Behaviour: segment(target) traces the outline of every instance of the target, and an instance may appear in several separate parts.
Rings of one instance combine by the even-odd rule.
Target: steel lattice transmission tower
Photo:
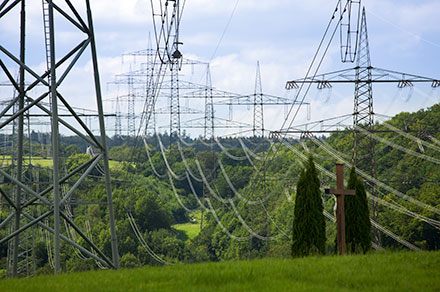
[[[206,140],[210,140],[214,139],[215,135],[214,130],[214,108],[213,95],[212,82],[210,68],[209,63],[207,66],[206,77],[205,100],[205,118],[204,137]]]
[[[34,52],[33,48],[28,48],[26,43],[27,1],[19,0],[11,2],[6,0],[0,4],[0,21],[5,21],[18,14],[20,23],[19,30],[20,39],[18,56],[8,49],[8,42],[4,39],[0,40],[0,73],[4,74],[19,95],[8,103],[0,114],[0,130],[13,123],[17,123],[17,154],[16,171],[12,173],[0,168],[0,174],[9,180],[14,187],[12,192],[0,186],[0,195],[7,201],[11,211],[9,216],[0,224],[0,228],[4,228],[11,222],[11,229],[7,236],[0,239],[0,243],[13,241],[11,255],[12,259],[11,276],[17,276],[18,269],[20,237],[30,228],[36,226],[50,232],[53,236],[54,247],[53,251],[55,274],[61,271],[60,245],[61,240],[77,248],[84,254],[109,267],[118,268],[118,253],[110,179],[104,120],[98,64],[92,17],[89,0],[85,0],[85,10],[80,12],[70,0],[60,1],[58,5],[52,0],[43,0],[44,44],[46,51],[47,72],[39,72],[33,69],[27,61],[27,51]],[[75,192],[99,162],[103,164],[106,191],[112,254],[111,259],[95,245],[64,211],[64,207],[75,196]],[[34,182],[24,179],[24,117],[33,113],[46,116],[51,123],[53,171],[49,186],[43,190],[36,188]],[[89,51],[93,69],[93,83],[95,91],[96,110],[99,116],[99,136],[96,136],[76,112],[69,102],[69,98],[63,95],[66,78],[80,59]],[[99,152],[78,167],[64,175],[62,171],[60,145],[60,127],[78,136]],[[76,29],[82,40],[72,45],[72,49],[65,54],[57,55],[55,20],[67,23]],[[61,221],[65,221],[84,241],[88,247],[83,247],[62,233]],[[57,113],[61,107],[69,111],[70,117],[65,118]],[[44,92],[38,96],[31,91],[38,86]],[[18,67],[19,73],[18,82],[14,79],[12,73]],[[10,113],[15,106],[18,110]],[[48,220],[49,224],[42,220]]]
[[[179,84],[179,65],[178,60],[172,60],[170,66],[171,80],[170,78],[171,83],[170,84],[171,88],[169,100],[170,108],[170,145],[180,136],[180,107]]]
[[[155,77],[156,79],[156,67],[155,69],[156,62],[155,57],[157,52],[153,50],[152,46],[151,35],[149,34],[148,44],[147,49],[147,68],[146,66],[147,80],[144,90],[146,99],[151,100],[155,98],[153,89],[159,81],[156,82]],[[154,103],[152,109],[145,108],[146,111],[150,110],[150,113],[146,113],[147,119],[145,126],[145,135],[151,134],[152,135],[156,133],[156,116],[154,110]]]
[[[128,114],[127,121],[128,122],[127,129],[127,135],[130,136],[135,136],[136,134],[136,120],[135,107],[136,91],[134,85],[133,78],[132,76],[128,76],[128,91],[127,110],[128,108],[127,116]]]
[[[118,85],[118,95],[116,99],[117,102],[122,100],[127,102],[127,114],[125,115],[127,123],[127,136],[135,136],[138,132],[139,128],[143,126],[137,124],[136,102],[151,98],[154,93],[155,80],[156,76],[155,60],[156,52],[152,48],[151,38],[149,38],[148,47],[145,49],[123,54],[122,57],[122,61],[127,57],[132,61],[129,71],[115,76],[115,80],[109,83],[110,84]],[[124,94],[119,95],[119,86],[124,85]],[[140,68],[134,69],[139,58],[141,59]],[[120,131],[121,125],[115,128]],[[116,125],[120,125],[121,122],[116,121]],[[148,114],[149,117],[152,114]],[[118,117],[118,112],[116,114]]]
[[[175,137],[180,136],[180,107],[179,84],[179,71],[181,67],[182,59],[182,54],[179,50],[179,46],[182,44],[179,39],[180,25],[183,9],[179,0],[165,0],[158,3],[151,2],[153,21],[156,43],[156,51],[162,65],[161,66],[169,69],[171,77],[170,108],[170,145],[174,142]],[[157,93],[154,93],[153,99],[150,103],[150,111],[154,109],[155,98]],[[166,73],[159,69],[159,75]],[[147,124],[150,117],[147,117]]]
[[[431,83],[432,89],[440,87],[440,81],[436,79],[397,71],[374,67],[371,64],[365,7],[362,10],[360,22],[351,18],[359,9],[360,1],[347,0],[343,10],[339,9],[341,16],[341,62],[356,62],[356,67],[320,74],[286,82],[286,89],[290,90],[298,88],[298,84],[317,84],[318,89],[332,88],[332,84],[355,84],[353,125],[344,125],[343,121],[335,123],[336,118],[327,119],[331,124],[326,126],[323,120],[287,128],[270,134],[275,137],[281,137],[281,135],[304,133],[309,136],[313,133],[340,133],[339,126],[345,129],[353,127],[353,145],[352,160],[357,169],[361,170],[370,177],[368,184],[371,194],[375,197],[377,192],[376,177],[375,149],[374,134],[382,131],[374,130],[373,89],[373,83],[388,84],[396,84],[399,89],[406,87],[411,88],[417,83]],[[378,217],[377,202],[372,203],[372,217],[377,222]],[[380,244],[379,235],[377,231],[373,234],[375,243]],[[344,21],[342,17],[348,10],[348,18]],[[318,126],[319,124],[322,130],[309,130]],[[359,23],[359,29],[355,31],[356,23]],[[356,50],[352,49],[355,44]],[[347,34],[343,35],[344,30]]]
[[[356,79],[355,88],[354,103],[353,124],[355,129],[354,133],[353,152],[353,161],[356,166],[359,161],[359,153],[361,144],[365,138],[369,138],[368,157],[370,171],[374,171],[375,167],[374,148],[374,140],[371,135],[366,135],[356,130],[358,127],[363,128],[372,134],[374,123],[373,99],[372,84],[372,70],[369,47],[367,29],[365,9],[364,7],[362,14],[357,59],[357,65],[355,68]],[[372,177],[376,177],[373,174]]]
[[[258,137],[263,138],[264,136],[264,123],[263,108],[264,98],[263,96],[262,85],[260,67],[259,61],[257,61],[257,65],[255,85],[254,95],[253,116],[253,137],[256,138]]]
[[[375,140],[373,139],[374,127],[373,95],[372,80],[372,70],[369,46],[365,6],[362,11],[362,15],[360,25],[360,31],[358,43],[357,61],[355,69],[355,77],[356,81],[355,86],[353,119],[353,148],[352,159],[354,167],[359,167],[360,161],[367,161],[367,168],[371,177],[376,178]],[[372,217],[377,223],[378,217],[378,202],[372,202]],[[379,233],[375,231],[373,233],[375,244],[381,245]],[[377,195],[377,190],[376,185],[372,182],[370,191],[374,197]],[[361,155],[363,147],[367,150],[365,160]],[[366,130],[368,134],[360,133],[359,129]]]
[[[120,97],[118,96],[116,97],[115,106],[115,116],[116,114],[115,121],[115,126],[114,124],[115,130],[115,135],[117,136],[121,136],[122,134],[122,127],[121,114],[120,101]]]

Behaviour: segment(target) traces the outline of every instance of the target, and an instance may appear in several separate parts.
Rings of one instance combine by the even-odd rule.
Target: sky
[[[181,51],[185,57],[210,63],[213,86],[218,89],[248,95],[254,91],[256,63],[260,61],[263,93],[293,98],[294,92],[285,92],[285,81],[304,77],[337,3],[336,0],[312,0],[308,1],[288,0],[187,0],[181,22]],[[440,79],[440,20],[438,16],[440,0],[364,0],[362,4],[366,9],[371,58],[373,66]],[[104,99],[111,100],[118,94],[118,89],[111,85],[114,76],[135,65],[121,59],[122,54],[147,48],[149,34],[154,31],[149,0],[129,0],[119,1],[91,0],[99,62],[100,73]],[[374,99],[375,111],[387,115],[393,115],[401,111],[418,111],[440,101],[438,90],[434,91],[427,85],[419,85],[412,91],[393,88],[374,88]],[[304,100],[311,104],[311,117],[307,118],[306,111],[302,109],[293,124],[297,124],[351,113],[353,108],[353,86],[347,85],[343,87],[336,86],[330,91],[318,91],[313,88]],[[93,108],[93,89],[90,56],[86,54],[78,63],[63,85],[63,93],[71,103],[80,107]],[[40,1],[28,1],[27,47],[27,60],[31,67],[40,72],[45,70],[43,27]],[[0,20],[0,43],[15,53],[18,49],[18,9]],[[82,38],[73,27],[63,22],[59,16],[56,20],[57,52],[61,55],[78,43]],[[339,38],[335,37],[318,73],[353,67],[353,64],[342,64],[339,55]],[[265,108],[265,129],[278,130],[284,121],[286,109],[278,106]],[[245,107],[234,109],[234,119],[248,123],[252,122],[252,110]],[[10,98],[12,94],[9,88],[0,87],[0,99]],[[114,102],[107,101],[103,103],[107,112],[114,111]],[[226,109],[216,108],[216,116],[228,117]],[[83,14],[84,0],[73,2]],[[201,80],[186,71],[182,78]],[[142,103],[136,105],[138,113],[142,110]],[[0,83],[6,78],[0,74]],[[112,121],[107,128],[112,129]]]

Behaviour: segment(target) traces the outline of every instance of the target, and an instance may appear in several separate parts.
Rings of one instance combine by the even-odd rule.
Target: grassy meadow
[[[302,258],[296,259],[267,259],[248,261],[237,261],[213,263],[192,264],[158,267],[145,267],[137,269],[109,270],[36,277],[27,279],[9,279],[0,281],[0,291],[45,291],[78,291],[82,292],[93,291],[201,291],[361,291],[367,292],[378,291],[440,291],[440,252],[384,252],[365,255],[339,257],[335,256]]]
[[[191,218],[190,222],[181,224],[178,224],[172,225],[173,228],[185,234],[185,240],[189,240],[195,237],[200,233],[200,229],[201,211],[199,210],[190,214],[190,218]]]
[[[33,157],[32,158],[32,165],[42,167],[46,167],[51,168],[53,164],[52,158],[46,158],[35,156]],[[2,155],[4,156],[0,156],[0,167],[6,167],[12,164],[12,160],[10,155]],[[123,164],[119,161],[109,160],[109,165],[110,169],[115,170],[121,169]],[[29,158],[28,156],[25,156],[24,159],[26,165],[28,164]]]

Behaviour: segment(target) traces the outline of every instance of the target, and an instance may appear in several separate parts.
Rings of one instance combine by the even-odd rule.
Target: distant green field
[[[359,256],[329,257],[315,257],[296,259],[269,259],[246,261],[211,263],[180,265],[161,267],[146,267],[138,269],[116,271],[112,270],[65,274],[57,276],[43,276],[27,279],[0,280],[0,291],[45,291],[78,291],[82,292],[95,291],[210,291],[333,291],[341,292],[348,291],[363,291],[367,292],[378,291],[440,291],[440,252],[401,252],[399,253],[379,253]]]
[[[32,160],[32,164],[35,165],[37,165],[41,167],[52,167],[53,163],[52,159],[47,159],[36,157],[35,156]]]
[[[33,157],[31,163],[32,161],[32,165],[37,165],[41,167],[51,167],[52,165],[52,160],[47,158],[37,157]],[[5,167],[11,165],[12,161],[11,160],[11,156],[5,155],[7,156],[0,156],[0,165],[1,167]],[[24,159],[24,160],[27,165],[29,160],[28,156],[25,156]]]
[[[43,167],[52,167],[53,163],[51,158],[33,157],[32,160],[32,165]],[[11,163],[11,157],[7,155],[8,156],[0,156],[0,167],[5,167],[10,165]],[[109,165],[110,169],[118,169],[122,167],[122,162],[110,160]],[[24,159],[27,164],[29,159],[26,155]]]
[[[191,239],[198,235],[200,231],[200,227],[201,211],[199,210],[190,214],[191,220],[191,222],[182,224],[176,224],[172,226],[175,229],[184,232],[186,235],[186,239]]]
[[[182,231],[186,234],[187,238],[187,239],[191,239],[198,235],[200,231],[200,223],[195,222],[197,223],[192,223],[176,224],[172,226],[173,228],[177,230]]]

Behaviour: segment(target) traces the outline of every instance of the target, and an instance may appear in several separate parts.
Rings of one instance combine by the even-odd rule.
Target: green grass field
[[[180,265],[161,267],[146,267],[138,269],[116,271],[112,270],[65,274],[57,276],[43,276],[27,279],[9,279],[0,281],[0,291],[78,291],[82,292],[93,291],[211,291],[361,291],[369,292],[374,291],[440,291],[440,252],[402,252],[398,253],[379,253],[359,256],[331,257],[314,257],[298,259],[266,259],[260,260]]]
[[[32,164],[37,166],[44,167],[52,167],[52,161],[50,158],[34,157],[32,159]],[[9,166],[12,163],[11,156],[7,155],[5,156],[0,156],[0,166],[3,167]],[[24,159],[25,162],[28,163],[28,156],[25,156]]]
[[[50,158],[46,158],[38,157],[34,156],[32,159],[32,164],[36,166],[45,167],[52,167],[53,163],[52,159]],[[7,156],[0,156],[0,167],[5,167],[11,165],[12,161],[11,160],[11,156],[5,155]],[[110,169],[115,170],[121,169],[123,164],[122,163],[122,162],[111,160],[109,160],[109,165]],[[26,157],[24,158],[26,163],[28,162],[28,156],[24,156]]]
[[[189,240],[195,237],[199,234],[200,230],[201,211],[199,210],[190,214],[191,220],[191,222],[187,223],[180,224],[176,224],[172,226],[175,229],[182,232],[186,235],[185,239]]]
[[[191,239],[198,235],[200,231],[200,223],[196,222],[190,222],[192,223],[176,224],[172,226],[176,230],[184,232],[186,235],[186,239]]]

